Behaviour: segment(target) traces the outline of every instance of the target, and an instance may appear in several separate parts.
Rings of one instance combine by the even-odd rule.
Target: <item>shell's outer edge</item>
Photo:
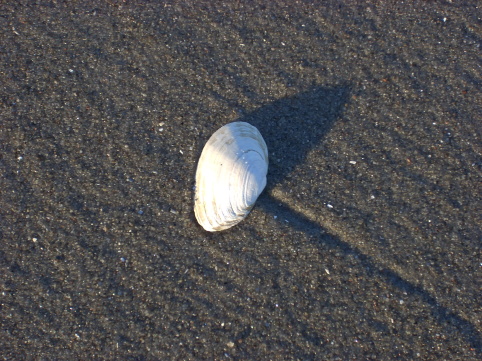
[[[259,195],[266,186],[266,177],[268,166],[268,153],[266,143],[257,129],[248,123],[242,122],[234,122],[221,127],[210,137],[201,154],[196,173],[195,205],[194,210],[197,221],[204,229],[211,232],[224,230],[233,226],[243,220],[249,213]]]

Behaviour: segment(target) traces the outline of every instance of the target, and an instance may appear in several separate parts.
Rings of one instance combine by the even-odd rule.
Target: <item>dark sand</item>
[[[473,360],[482,358],[481,156],[482,82],[482,11],[474,1],[445,1],[371,6],[330,1],[318,6],[302,1],[261,5],[151,5],[111,1],[64,5],[45,0],[33,6],[34,1],[3,1],[0,6],[0,353],[4,360],[114,360]],[[268,143],[271,158],[268,186],[251,215],[237,227],[211,235],[197,225],[192,210],[195,167],[203,145],[217,128],[236,119],[256,124]]]

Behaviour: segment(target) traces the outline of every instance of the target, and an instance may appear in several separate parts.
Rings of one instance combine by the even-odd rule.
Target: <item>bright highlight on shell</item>
[[[211,232],[225,230],[235,225],[244,219],[249,213],[258,197],[265,187],[268,167],[268,153],[266,144],[257,128],[245,122],[233,122],[222,127],[213,134],[204,147],[198,165],[196,175],[196,184],[194,212],[199,224],[206,230]]]

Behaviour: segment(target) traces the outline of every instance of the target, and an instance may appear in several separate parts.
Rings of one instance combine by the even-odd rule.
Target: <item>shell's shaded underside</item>
[[[231,227],[238,223],[248,215],[256,200],[265,187],[268,167],[268,153],[266,144],[256,127],[244,122],[236,122],[225,125],[215,132],[208,141],[203,150],[197,167],[196,178],[195,204],[194,209],[196,218],[201,226],[208,231],[220,231]]]

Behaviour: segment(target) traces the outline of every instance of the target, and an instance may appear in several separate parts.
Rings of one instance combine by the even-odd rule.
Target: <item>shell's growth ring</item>
[[[213,134],[204,147],[197,167],[196,178],[195,204],[194,209],[197,220],[204,229],[211,232],[224,230],[237,224],[247,216],[258,197],[265,187],[268,167],[268,153],[266,144],[257,128],[245,122],[233,122],[222,127]]]

